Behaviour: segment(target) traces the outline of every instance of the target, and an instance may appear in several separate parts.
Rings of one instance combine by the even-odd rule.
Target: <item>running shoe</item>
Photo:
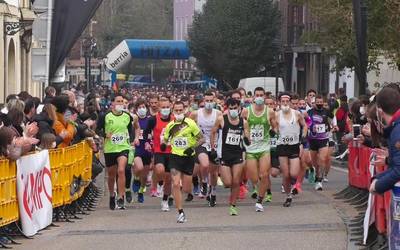
[[[290,207],[291,205],[292,199],[293,198],[289,196],[288,198],[287,196],[285,203],[284,201],[283,207]]]
[[[328,180],[327,176],[324,176],[323,178],[323,182],[328,183],[329,180]]]
[[[314,184],[316,180],[315,171],[314,167],[313,167],[311,168],[310,169],[308,179],[308,180],[310,184]]]
[[[199,195],[200,193],[200,189],[198,185],[195,185],[193,188],[193,194],[195,195]]]
[[[240,189],[239,196],[240,199],[245,199],[248,192],[248,191],[245,185],[240,185]]]
[[[111,195],[110,197],[109,203],[109,207],[111,210],[115,210],[116,207],[116,203],[115,196],[112,197]]]
[[[291,190],[291,194],[293,195],[297,195],[298,194],[298,190],[296,185],[293,185]]]
[[[137,201],[140,203],[144,203],[144,194],[140,192],[139,191]]]
[[[179,213],[177,220],[177,223],[185,223],[187,220],[185,214],[186,213],[181,212],[183,213]]]
[[[286,192],[283,185],[281,185],[281,193],[285,193]]]
[[[251,196],[253,199],[257,199],[258,195],[258,192],[256,188],[253,188]]]
[[[322,182],[319,181],[315,183],[315,190],[318,191],[322,191],[323,189]]]
[[[266,194],[265,199],[264,197],[264,202],[272,202],[272,193],[270,194]]]
[[[125,209],[124,198],[122,197],[123,198],[119,198],[117,201],[117,209],[124,210]]]
[[[210,195],[209,206],[211,207],[215,207],[216,205],[216,195]]]
[[[224,185],[220,177],[218,177],[217,181],[217,185],[220,186],[224,186]]]
[[[231,216],[237,216],[238,214],[238,210],[236,206],[232,206],[232,204],[229,209],[229,212]]]
[[[175,200],[171,197],[169,197],[168,200],[168,204],[170,207],[173,206],[173,201]]]
[[[298,192],[299,193],[303,192],[302,191],[302,186],[301,182],[297,182],[295,185]]]
[[[309,178],[309,169],[306,169],[305,175],[304,178],[307,179]]]
[[[193,197],[194,198],[192,194],[190,193],[186,196],[188,197],[184,200],[187,202],[189,202],[193,201]]]
[[[166,212],[167,212],[171,209],[169,209],[168,201],[166,201],[162,200],[161,203],[161,211]]]
[[[133,193],[129,190],[128,189],[125,193],[126,201],[127,203],[131,203],[133,199],[132,194]]]
[[[157,197],[157,188],[155,187],[156,188],[152,188],[150,192],[151,197]]]
[[[206,188],[208,188],[208,184],[207,183],[203,183],[201,187],[200,194],[199,193],[199,198],[206,198],[208,193],[208,189]]]
[[[255,205],[255,208],[256,212],[264,212],[264,208],[262,204],[257,202]]]
[[[140,181],[135,179],[132,184],[132,190],[135,194],[136,193],[139,191],[140,187]]]

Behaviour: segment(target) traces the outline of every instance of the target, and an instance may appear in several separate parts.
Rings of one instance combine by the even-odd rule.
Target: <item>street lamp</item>
[[[278,98],[279,90],[279,76],[280,70],[279,68],[282,57],[281,54],[281,50],[282,44],[281,40],[277,38],[278,39],[274,39],[274,40],[272,43],[273,48],[276,52],[275,57],[276,68],[275,69],[275,97]]]
[[[97,55],[97,43],[96,39],[92,37],[88,37],[83,40],[83,46],[85,62],[85,75],[87,87],[87,91],[89,92],[92,87],[91,78],[91,60],[92,56],[96,57]]]

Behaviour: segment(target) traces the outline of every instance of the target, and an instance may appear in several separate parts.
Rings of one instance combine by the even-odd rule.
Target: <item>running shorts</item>
[[[129,154],[129,150],[123,150],[125,151],[109,153],[104,153],[104,155],[106,167],[110,167],[118,164],[118,163],[117,159],[122,156],[127,158],[128,159]]]
[[[292,159],[299,158],[300,154],[300,144],[296,144],[294,145],[278,145],[277,148],[277,153],[279,157],[287,157],[290,159]]]
[[[271,156],[271,166],[272,168],[276,168],[279,169],[280,167],[279,157],[277,152],[275,149],[273,152],[272,150],[270,154]]]
[[[174,169],[179,171],[186,175],[192,176],[191,175],[193,174],[194,164],[194,157],[190,156],[180,156],[172,154],[171,153],[169,162],[170,164],[170,168],[171,170]]]
[[[206,148],[202,146],[197,146],[199,147],[195,148],[196,155],[195,159],[195,163],[199,164],[199,160],[198,156],[202,153],[207,154],[209,158],[209,161],[214,164],[218,164],[215,160],[217,159],[211,159],[210,155],[211,153],[209,150],[208,152]]]
[[[139,154],[135,154],[135,158],[138,157],[140,157],[142,159],[143,165],[150,165],[152,160],[152,155],[150,154],[141,155]]]
[[[319,151],[321,149],[329,146],[329,139],[318,140],[314,139],[310,139],[309,141],[310,145],[310,150],[313,151]]]
[[[155,153],[154,156],[154,165],[161,164],[163,164],[165,169],[165,172],[170,172],[170,166],[169,168],[170,160],[170,155],[172,154],[162,153]]]
[[[266,155],[270,153],[270,151],[263,151],[265,152],[251,153],[246,153],[246,160],[253,160],[251,159],[257,160],[261,159],[264,155]]]

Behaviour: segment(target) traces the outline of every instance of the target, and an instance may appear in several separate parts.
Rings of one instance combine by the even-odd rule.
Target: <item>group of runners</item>
[[[139,98],[134,104],[129,104],[123,95],[117,94],[113,97],[111,110],[99,119],[98,128],[103,130],[105,139],[104,148],[104,155],[108,178],[108,186],[110,194],[110,209],[124,209],[126,202],[130,203],[133,199],[132,192],[137,194],[137,202],[143,202],[149,173],[152,172],[151,185],[152,195],[155,196],[157,185],[161,196],[161,211],[169,211],[174,202],[178,212],[177,222],[182,223],[187,221],[183,206],[183,199],[188,202],[193,200],[194,196],[205,198],[210,206],[214,207],[217,202],[217,184],[220,177],[224,187],[230,189],[229,215],[238,215],[237,200],[246,197],[247,189],[251,188],[250,196],[255,200],[255,212],[263,212],[265,203],[272,201],[271,184],[271,177],[282,176],[282,191],[287,195],[282,206],[287,207],[291,206],[293,196],[301,192],[304,176],[315,185],[315,190],[322,190],[330,165],[330,148],[335,147],[332,143],[332,132],[335,128],[333,116],[325,99],[311,89],[304,100],[284,92],[276,99],[259,86],[249,98],[243,89],[231,91],[223,100],[212,91],[208,91],[194,103],[185,96],[175,96],[173,102],[169,98],[162,96],[152,96],[146,99]]]

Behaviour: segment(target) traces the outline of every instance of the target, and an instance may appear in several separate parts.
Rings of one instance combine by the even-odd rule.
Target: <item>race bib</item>
[[[270,141],[270,146],[272,147],[276,147],[277,145],[277,139],[275,138],[271,138]]]
[[[212,151],[211,150],[211,144],[209,143],[205,143],[201,146],[205,147],[208,152]],[[217,144],[214,144],[214,149],[217,148]]]
[[[114,134],[111,136],[111,140],[112,144],[113,144],[117,145],[122,144],[126,142],[126,138],[124,134]]]
[[[290,144],[294,142],[295,141],[295,137],[293,136],[284,136],[286,137],[282,137],[281,140],[282,144]]]
[[[250,137],[251,141],[256,142],[263,141],[264,139],[264,127],[262,125],[259,125],[252,127],[250,131]]]
[[[185,137],[176,137],[178,138],[174,138],[173,143],[174,146],[178,148],[184,149],[188,148],[189,144],[188,143],[188,139]]]
[[[226,142],[225,143],[229,145],[239,145],[240,143],[240,141],[241,135],[239,134],[228,133],[226,138]]]
[[[140,131],[139,138],[139,140],[143,140],[143,132],[144,132],[142,128]]]
[[[315,127],[315,132],[319,134],[321,133],[325,133],[326,132],[326,128],[325,124],[316,124]]]

